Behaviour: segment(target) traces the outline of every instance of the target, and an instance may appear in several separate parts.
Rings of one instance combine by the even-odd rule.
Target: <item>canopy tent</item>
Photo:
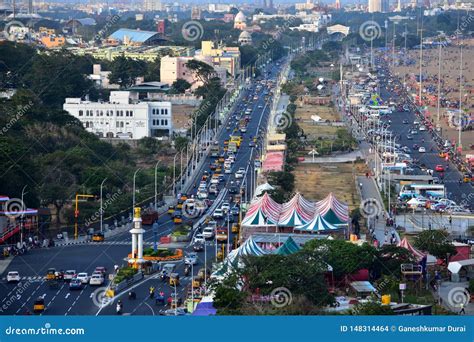
[[[326,198],[316,203],[316,210],[319,214],[323,216],[326,221],[332,224],[339,225],[343,224],[347,224],[349,220],[349,208],[347,204],[338,200],[331,191]]]
[[[213,299],[211,296],[207,296],[202,298],[202,299],[197,305],[195,309],[192,314],[194,316],[206,316],[215,315],[217,311],[216,309],[213,305]]]
[[[316,232],[332,230],[340,229],[341,227],[337,225],[331,223],[326,220],[321,214],[317,213],[311,221],[303,225],[298,226],[293,229],[297,230],[301,230],[311,232]]]
[[[242,266],[240,263],[240,259],[245,256],[261,256],[267,254],[253,239],[251,235],[241,246],[236,249],[232,250],[225,259],[221,268],[212,274],[213,277],[221,277],[228,273],[232,268],[238,268]]]
[[[300,248],[297,243],[292,239],[294,238],[289,237],[285,242],[285,243],[280,246],[274,253],[274,254],[281,255],[289,255],[295,253],[300,250]]]
[[[406,249],[410,251],[415,256],[417,260],[419,260],[423,259],[426,255],[422,252],[417,249],[410,244],[410,243],[405,236],[399,243],[398,246]]]
[[[287,226],[292,227],[301,225],[311,220],[314,215],[315,211],[315,207],[313,203],[305,199],[300,193],[296,193],[290,201],[283,204],[282,209],[278,223],[279,226]]]
[[[278,223],[278,219],[280,215],[281,208],[281,204],[274,201],[268,194],[269,193],[264,193],[264,195],[258,198],[253,202],[250,205],[244,218],[242,222],[242,226],[262,226],[275,225]]]
[[[262,184],[258,186],[255,190],[255,196],[258,197],[264,192],[267,191],[275,190],[274,189],[273,185],[272,187],[268,182],[263,184]]]

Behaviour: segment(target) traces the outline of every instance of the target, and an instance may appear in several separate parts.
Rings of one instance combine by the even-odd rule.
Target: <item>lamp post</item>
[[[161,161],[157,161],[156,165],[155,163],[154,174],[154,207],[156,211],[157,209],[157,172],[158,166],[160,162]]]
[[[102,234],[103,232],[103,186],[107,178],[103,178],[105,179],[101,182],[100,189],[100,230]]]
[[[21,210],[20,229],[20,242],[22,248],[23,246],[23,227],[24,213],[26,209],[26,207],[24,204],[24,196],[27,185],[25,185],[22,190],[21,195],[21,206],[22,206]]]
[[[178,155],[178,153],[176,153],[173,160],[173,196],[176,196],[176,159]]]
[[[135,202],[136,184],[136,177],[137,173],[142,169],[140,168],[138,168],[135,172],[133,176],[133,187],[132,202],[133,200],[132,207],[132,213],[135,207]]]

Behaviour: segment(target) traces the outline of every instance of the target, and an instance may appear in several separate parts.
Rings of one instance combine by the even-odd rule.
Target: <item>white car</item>
[[[198,199],[204,199],[208,198],[208,193],[209,192],[200,190],[197,194]]]
[[[65,272],[63,277],[65,281],[69,281],[76,277],[76,271],[74,270],[69,270],[65,271]]]
[[[239,170],[239,172],[238,170],[235,174],[235,177],[236,179],[243,178],[245,171],[243,171],[243,172]]]
[[[421,147],[423,146],[419,147],[419,148],[418,152],[421,153],[425,153],[426,151],[425,147]]]
[[[426,127],[422,125],[422,126],[419,127],[419,131],[426,131]]]
[[[195,245],[197,243],[201,243],[203,244],[205,243],[205,239],[203,235],[204,234],[196,234],[193,241]]]
[[[215,229],[212,227],[208,227],[204,228],[202,235],[204,238],[205,239],[211,239],[213,238],[215,233]]]
[[[185,264],[192,265],[196,265],[198,262],[198,258],[197,253],[191,252],[185,256]]]
[[[221,207],[221,210],[224,212],[222,213],[227,213],[230,209],[230,204],[228,202],[224,202]]]
[[[91,285],[100,286],[104,284],[105,280],[103,275],[98,273],[94,273],[91,277],[89,281],[89,285]]]
[[[82,284],[88,284],[90,279],[87,273],[83,272],[77,274],[76,278],[82,282]]]
[[[223,217],[223,213],[222,209],[217,208],[216,210],[215,208],[215,210],[212,216],[214,217],[212,218],[217,218],[215,219],[221,218]]]
[[[231,174],[232,172],[231,168],[229,167],[230,168],[225,168],[224,173],[227,174]]]
[[[16,271],[9,271],[7,275],[7,281],[8,283],[13,282],[19,282],[20,280],[20,276],[18,272]]]

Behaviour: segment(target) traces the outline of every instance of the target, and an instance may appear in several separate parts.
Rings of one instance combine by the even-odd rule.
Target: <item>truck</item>
[[[211,157],[215,158],[219,157],[219,145],[213,144],[211,147],[210,153]]]
[[[229,142],[228,148],[228,152],[231,152],[236,153],[237,151],[238,146],[236,142]]]
[[[151,208],[147,208],[149,209],[144,210],[141,216],[142,220],[142,224],[146,225],[150,225],[154,223],[159,217],[159,215],[157,211]]]

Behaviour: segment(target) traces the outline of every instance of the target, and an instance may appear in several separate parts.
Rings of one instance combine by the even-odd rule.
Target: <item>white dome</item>
[[[237,15],[235,17],[234,22],[244,22],[246,21],[246,17],[242,11],[239,11]]]

